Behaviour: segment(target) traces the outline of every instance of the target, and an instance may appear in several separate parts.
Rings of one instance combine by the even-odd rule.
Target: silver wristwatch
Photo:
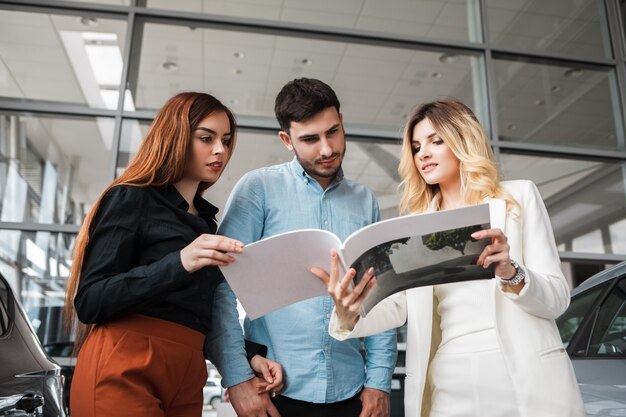
[[[523,282],[525,280],[526,276],[524,271],[519,265],[516,261],[511,259],[511,265],[515,268],[516,272],[513,278],[509,279],[510,280],[502,279],[500,276],[500,283],[504,285],[514,286],[519,284]]]

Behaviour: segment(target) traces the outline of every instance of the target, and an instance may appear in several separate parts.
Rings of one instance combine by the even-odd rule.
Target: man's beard
[[[311,163],[307,161],[302,160],[298,154],[294,149],[297,160],[304,169],[311,177],[328,178],[334,178],[338,172],[341,168],[343,159],[346,151],[344,147],[343,153],[337,152],[332,154],[330,157],[318,159]],[[339,159],[338,163],[337,165],[327,169],[319,169],[322,168],[318,166],[319,163],[334,158]]]

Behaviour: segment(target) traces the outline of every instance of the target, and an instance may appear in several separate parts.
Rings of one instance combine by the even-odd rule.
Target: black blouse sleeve
[[[247,340],[245,340],[245,345],[246,355],[249,363],[253,357],[257,354],[263,356],[261,357],[266,357],[267,353],[267,346],[263,345]]]
[[[123,315],[138,312],[145,303],[153,302],[160,296],[185,284],[185,277],[189,275],[182,265],[179,250],[168,254],[152,264],[132,267],[141,243],[141,216],[145,216],[143,202],[146,190],[131,186],[116,186],[106,193],[102,200],[92,228],[92,231],[83,262],[80,281],[74,302],[79,320],[84,323],[101,323]]]

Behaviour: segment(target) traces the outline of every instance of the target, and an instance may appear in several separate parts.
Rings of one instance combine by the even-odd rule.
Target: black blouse
[[[173,186],[162,190],[152,187],[123,186],[115,186],[104,196],[93,224],[90,239],[86,251],[79,284],[74,302],[79,320],[84,323],[101,323],[134,313],[139,313],[181,324],[205,334],[209,333],[214,290],[223,278],[218,266],[206,267],[190,274],[183,267],[180,258],[180,250],[204,233],[214,234],[216,230],[215,216],[218,209],[202,198],[196,197],[193,203],[200,214],[196,216],[187,212],[188,204]]]

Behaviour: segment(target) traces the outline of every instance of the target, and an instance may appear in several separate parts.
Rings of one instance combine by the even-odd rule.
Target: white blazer
[[[521,417],[582,417],[586,416],[573,368],[560,338],[555,319],[566,310],[570,299],[568,285],[560,269],[560,261],[547,211],[536,186],[530,181],[518,180],[502,182],[503,187],[520,205],[522,214],[517,218],[507,215],[504,232],[510,246],[510,257],[518,262],[526,272],[526,284],[519,295],[503,292],[499,285],[494,285],[495,296],[493,308],[498,339],[517,397],[517,404]],[[330,334],[340,340],[373,334],[408,323],[407,330],[405,395],[405,416],[410,417],[428,417],[430,410],[430,389],[427,383],[427,370],[440,340],[440,330],[432,286],[408,290],[392,295],[373,308],[366,317],[361,319],[352,331],[340,328],[336,314],[332,317],[329,328]]]

